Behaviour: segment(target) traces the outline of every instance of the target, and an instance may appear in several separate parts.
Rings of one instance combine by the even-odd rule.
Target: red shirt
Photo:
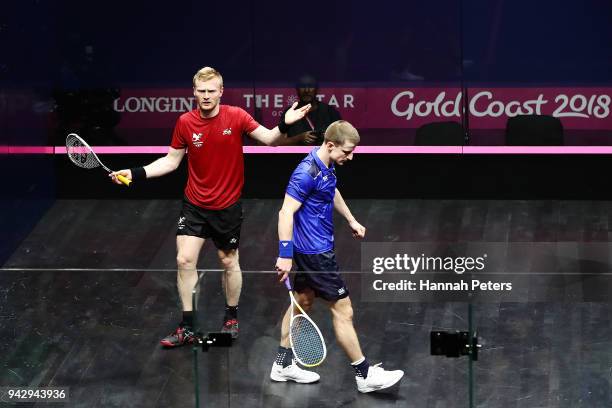
[[[244,180],[244,166],[242,146],[242,134],[250,133],[260,126],[251,116],[241,108],[221,104],[219,113],[214,118],[202,118],[198,109],[182,114],[178,119],[173,132],[171,147],[175,149],[187,149],[188,157],[188,178],[185,190],[186,197],[191,203],[204,208],[216,210],[227,208],[236,202],[240,198]]]

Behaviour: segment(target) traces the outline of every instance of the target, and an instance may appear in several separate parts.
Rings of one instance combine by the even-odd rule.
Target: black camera
[[[315,129],[310,132],[318,137],[316,138],[318,138],[322,139],[324,136],[324,130],[319,129]]]
[[[195,338],[196,336],[196,341],[202,348],[202,352],[207,352],[210,347],[232,347],[232,338],[230,333],[213,332],[203,336],[203,333],[197,332]]]
[[[456,358],[467,354],[473,361],[478,361],[478,348],[480,347],[476,333],[475,332],[470,340],[470,332],[460,331],[453,332],[437,331],[432,331],[430,334],[431,355],[440,355],[452,358]]]
[[[316,136],[316,144],[322,143],[324,139],[324,130],[318,129],[313,129],[311,132],[312,135]]]

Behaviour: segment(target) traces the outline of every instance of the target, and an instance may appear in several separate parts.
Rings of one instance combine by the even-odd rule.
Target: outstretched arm
[[[280,144],[282,140],[286,138],[286,135],[277,126],[272,129],[268,129],[264,126],[260,126],[249,134],[252,138],[268,146],[276,146]],[[311,105],[308,104],[300,108],[296,108],[298,102],[295,102],[285,113],[284,118],[284,122],[286,125],[290,125],[303,118],[310,109]]]
[[[167,155],[157,159],[148,165],[144,166],[144,178],[153,178],[162,176],[176,170],[185,155],[185,149],[175,149],[170,147]],[[128,179],[133,180],[133,175],[131,169],[123,169],[109,174],[113,182],[117,184],[122,184],[116,177],[118,174],[128,178]]]
[[[334,208],[345,218],[349,225],[353,233],[353,237],[358,238],[362,238],[365,236],[366,228],[359,223],[352,214],[350,210],[345,202],[338,189],[336,187],[334,198]]]
[[[294,214],[298,211],[302,204],[294,198],[286,194],[284,200],[282,208],[279,212],[278,229],[279,243],[292,241],[293,235],[293,226]],[[276,269],[279,275],[282,275],[280,281],[284,281],[291,269],[292,265],[292,257],[282,257],[278,256],[276,264]]]

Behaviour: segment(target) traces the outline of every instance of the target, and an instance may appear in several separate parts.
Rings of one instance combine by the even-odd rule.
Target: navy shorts
[[[349,296],[349,292],[343,279],[339,273],[334,250],[318,254],[305,254],[294,252],[293,259],[298,271],[295,276],[294,285],[295,290],[299,293],[308,288],[312,289],[316,296],[328,301],[333,302]]]
[[[176,235],[183,235],[194,236],[206,239],[211,238],[218,249],[224,250],[237,249],[239,246],[241,227],[243,218],[242,205],[240,201],[224,209],[218,210],[212,210],[199,207],[184,199],[182,208],[178,222]]]

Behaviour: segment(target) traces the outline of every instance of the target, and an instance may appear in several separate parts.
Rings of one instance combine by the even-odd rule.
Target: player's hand
[[[364,238],[367,229],[354,219],[349,222],[350,229],[351,227],[353,237],[356,238],[360,239]]]
[[[292,265],[292,259],[290,258],[282,258],[278,257],[277,260],[275,268],[277,272],[280,277],[280,282],[283,282],[288,277],[288,273],[291,271]]]
[[[284,120],[287,125],[290,125],[298,121],[304,117],[311,108],[311,104],[308,104],[300,108],[296,108],[298,102],[294,102],[292,106],[285,112]]]
[[[118,181],[117,175],[121,175],[127,178],[128,178],[131,182],[132,178],[131,170],[127,169],[123,169],[115,172],[110,172],[109,176],[114,183],[117,184],[123,184],[119,179]]]

